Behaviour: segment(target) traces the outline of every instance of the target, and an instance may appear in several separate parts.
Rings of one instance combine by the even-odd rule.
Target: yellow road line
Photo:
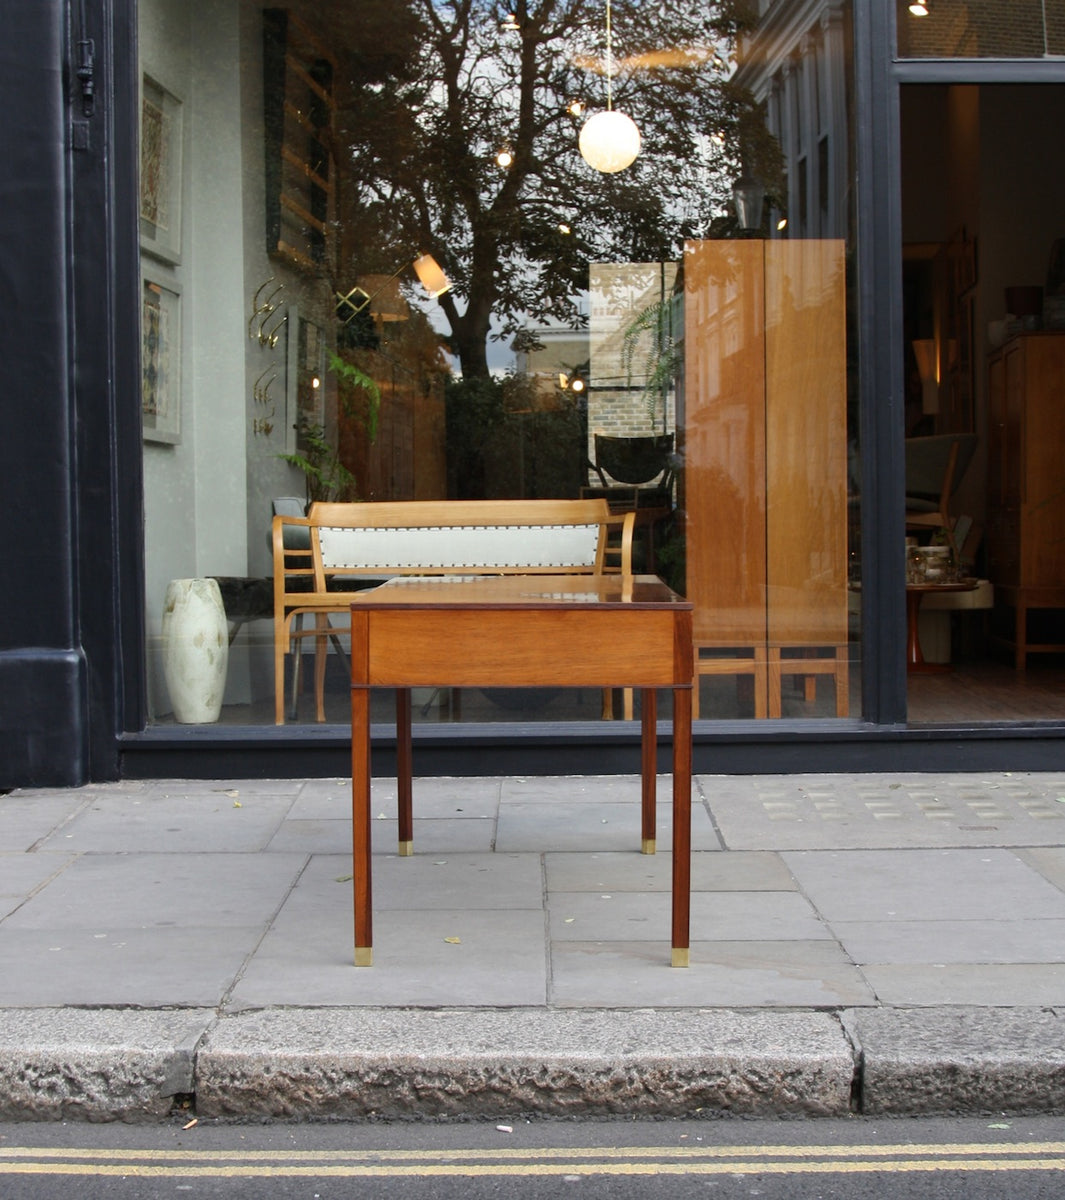
[[[499,1152],[452,1151],[278,1152],[274,1151],[222,1152],[63,1150],[52,1151],[19,1147],[0,1150],[0,1174],[72,1176],[86,1174],[140,1178],[240,1178],[327,1177],[365,1178],[549,1176],[568,1174],[620,1176],[673,1175],[765,1175],[969,1172],[1065,1171],[1065,1153],[1046,1155],[1041,1146],[1061,1147],[1058,1143],[1011,1146],[975,1146],[975,1155],[965,1156],[971,1146],[883,1147],[711,1147],[691,1153],[694,1148],[597,1148],[566,1150]],[[891,1150],[902,1150],[906,1157],[890,1158]],[[444,1157],[471,1159],[467,1162],[441,1161]],[[773,1153],[766,1159],[758,1157],[768,1150]]]
[[[70,1176],[83,1174],[137,1178],[273,1178],[296,1177],[331,1178],[490,1177],[497,1176],[532,1177],[571,1174],[621,1176],[674,1175],[782,1175],[890,1173],[1065,1171],[1065,1159],[995,1160],[990,1159],[918,1160],[754,1162],[684,1163],[626,1162],[602,1163],[425,1164],[404,1166],[342,1165],[221,1165],[211,1166],[86,1163],[51,1163],[19,1162],[0,1167],[0,1174],[17,1175],[33,1174]]]
[[[23,1147],[0,1148],[0,1162],[7,1158],[35,1157],[124,1160],[228,1160],[253,1162],[304,1161],[312,1162],[425,1161],[585,1158],[739,1158],[755,1156],[801,1158],[861,1158],[936,1155],[960,1156],[1065,1155],[1065,1141],[1052,1142],[916,1144],[910,1143],[837,1145],[746,1145],[716,1146],[712,1144],[656,1147],[511,1147],[416,1150],[377,1148],[357,1150],[252,1150],[111,1148]]]

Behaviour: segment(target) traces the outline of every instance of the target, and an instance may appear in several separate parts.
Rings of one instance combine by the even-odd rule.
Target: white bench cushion
[[[586,569],[594,568],[600,532],[599,524],[578,525],[524,526],[448,526],[385,528],[320,527],[318,531],[320,549],[325,570],[395,571],[408,569],[435,570],[543,568]]]

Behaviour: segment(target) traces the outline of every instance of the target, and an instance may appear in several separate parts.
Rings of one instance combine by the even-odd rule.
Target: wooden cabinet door
[[[847,641],[846,562],[847,557],[845,287],[843,242],[839,240],[783,240],[765,242],[766,335],[767,623],[770,646],[836,645]]]
[[[804,646],[846,644],[846,418],[844,254],[842,241],[753,240],[689,242],[685,256],[685,416],[683,434],[683,506],[686,516],[687,595],[695,605],[695,638],[703,646],[753,645]]]
[[[1007,427],[1018,426],[1016,454],[1018,475],[1015,486],[1020,509],[1021,539],[1021,584],[1028,587],[1065,587],[1065,335],[1042,333],[1019,339],[1016,355],[1007,355]],[[1007,494],[1007,507],[1012,506],[1012,485]]]
[[[1000,585],[1016,585],[1020,578],[1019,523],[1019,440],[1021,411],[1017,390],[1018,355],[1016,346],[1010,346],[993,354],[989,362],[989,429],[987,550],[989,576]]]
[[[701,241],[685,246],[685,418],[682,433],[683,472],[681,504],[685,515],[687,596],[693,603],[695,642],[705,646],[749,646],[766,642],[765,450],[765,389],[763,243],[759,241]]]

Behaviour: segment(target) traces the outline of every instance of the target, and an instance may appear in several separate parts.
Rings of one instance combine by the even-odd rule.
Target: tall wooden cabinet
[[[698,675],[744,675],[753,678],[756,717],[781,715],[781,676],[799,676],[812,699],[817,676],[833,676],[837,716],[848,711],[845,279],[842,240],[690,241],[685,252],[685,371],[681,506],[685,515],[687,596],[693,603]]]
[[[1065,609],[1065,331],[1018,334],[989,358],[989,407],[990,411],[988,523],[987,530],[988,571],[995,588],[996,604],[1012,610],[1012,631],[999,639],[1013,651],[1015,666],[1024,670],[1028,653],[1065,651],[1065,628],[1029,631],[1029,609]]]

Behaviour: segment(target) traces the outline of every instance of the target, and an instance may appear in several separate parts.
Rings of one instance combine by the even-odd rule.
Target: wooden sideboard
[[[1025,669],[1028,653],[1065,652],[1065,624],[1043,615],[1044,628],[1029,631],[1029,610],[1065,609],[1065,330],[1017,334],[989,357],[989,436],[987,548],[989,576],[995,587],[996,605],[1011,610],[1007,633],[1000,633],[997,640],[1013,652],[1016,669]]]
[[[686,531],[686,593],[695,606],[696,675],[749,676],[753,681],[755,717],[781,716],[781,676],[801,677],[807,701],[814,697],[817,676],[834,677],[836,715],[848,712],[846,412],[846,357],[844,248],[841,240],[693,241],[685,246],[685,386],[680,500]]]

